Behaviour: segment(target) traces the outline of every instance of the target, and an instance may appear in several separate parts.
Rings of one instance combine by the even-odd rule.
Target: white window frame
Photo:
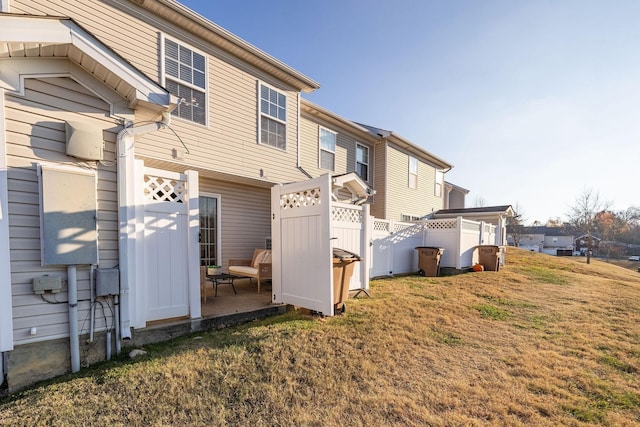
[[[401,213],[401,222],[412,222],[419,221],[421,218],[422,217],[418,215]]]
[[[221,232],[222,224],[222,211],[221,207],[222,203],[222,198],[220,194],[212,193],[200,192],[198,197],[208,198],[217,200],[216,207],[216,240],[217,244],[216,253],[216,259],[219,266],[222,262],[222,236]],[[200,257],[200,246],[201,242],[199,242],[198,247],[199,253]],[[200,258],[198,263],[202,263],[202,258]],[[200,231],[200,227],[199,225],[199,233]]]
[[[318,168],[325,170],[335,171],[336,155],[337,137],[337,133],[325,127],[319,126],[318,131]],[[322,135],[323,131],[333,135],[334,138],[333,143],[333,150],[323,148],[322,143]],[[322,162],[322,152],[330,153],[333,157],[333,163],[331,168],[327,168],[323,167]]]
[[[436,170],[435,173],[434,197],[442,197],[442,191],[444,184],[444,172],[441,170]]]
[[[257,131],[258,144],[286,152],[288,147],[287,135],[288,131],[288,95],[283,91],[277,89],[272,86],[261,81],[258,81],[257,88],[258,119],[258,133]],[[268,112],[263,111],[262,104],[262,88],[264,87],[280,95],[284,96],[284,120],[281,119],[272,115]],[[284,125],[284,148],[279,147],[262,141],[262,121],[263,117],[268,120],[271,120],[279,124]]]
[[[167,80],[171,81],[195,91],[202,93],[204,97],[204,123],[188,118],[179,116],[180,105],[172,112],[172,116],[180,120],[184,120],[197,125],[208,127],[208,74],[208,56],[203,52],[183,42],[165,35],[161,33],[160,54],[160,71],[162,84],[166,89],[167,85]],[[204,59],[204,88],[197,85],[173,76],[168,75],[166,71],[166,64],[165,45],[168,40],[186,49],[203,57]],[[184,102],[189,102],[189,100],[184,100]],[[179,98],[177,94],[173,94]]]
[[[365,181],[369,182],[370,170],[370,149],[371,148],[366,145],[358,143],[356,143],[355,169],[356,173]],[[358,159],[358,150],[359,148],[363,148],[366,150],[367,156],[366,162],[359,162]],[[367,176],[365,177],[360,176],[358,172],[358,164],[361,164],[366,166],[367,170]]]
[[[408,187],[412,189],[416,189],[418,182],[418,174],[419,168],[418,159],[412,156],[408,156]]]

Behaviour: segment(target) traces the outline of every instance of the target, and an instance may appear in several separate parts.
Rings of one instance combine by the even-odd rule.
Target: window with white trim
[[[369,148],[365,146],[360,144],[356,144],[356,172],[363,180],[368,181],[369,179],[368,171],[369,167]]]
[[[286,135],[287,113],[286,108],[287,96],[261,83],[259,86],[259,97],[260,133],[259,142],[282,150],[286,150]]]
[[[401,221],[404,222],[413,222],[418,221],[422,218],[421,217],[417,215],[405,214],[401,214]]]
[[[206,126],[206,59],[204,55],[168,38],[164,38],[163,49],[163,66],[165,86],[168,91],[180,99],[180,104],[172,111],[172,115],[201,124]]]
[[[335,169],[335,160],[336,140],[337,134],[334,132],[320,126],[319,131],[319,168],[334,171]]]
[[[417,188],[418,176],[418,162],[417,158],[410,156],[409,157],[409,168],[408,183],[408,187],[413,189]]]
[[[444,172],[440,170],[436,170],[435,175],[435,182],[434,195],[437,197],[442,197],[442,190],[444,183]]]

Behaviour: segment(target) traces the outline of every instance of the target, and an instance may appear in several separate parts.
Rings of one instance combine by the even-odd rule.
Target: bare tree
[[[576,199],[574,204],[567,215],[572,226],[578,231],[587,236],[587,262],[589,265],[592,253],[593,241],[592,237],[596,227],[596,218],[599,213],[608,209],[610,203],[601,200],[599,194],[592,189],[585,189]]]
[[[521,238],[523,233],[525,219],[524,216],[524,211],[522,207],[517,203],[513,208],[514,212],[514,216],[507,218],[507,232],[511,235],[513,240],[514,246],[519,247]]]
[[[487,205],[487,203],[485,199],[481,196],[475,196],[473,200],[473,207],[486,207]]]

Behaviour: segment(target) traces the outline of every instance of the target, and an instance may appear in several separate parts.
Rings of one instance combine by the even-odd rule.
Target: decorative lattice
[[[280,202],[281,209],[288,209],[309,207],[319,205],[321,202],[320,188],[309,189],[294,193],[290,193],[281,195]]]
[[[407,223],[394,223],[394,232],[398,232],[411,227],[413,227],[417,224]]]
[[[360,209],[355,209],[340,207],[332,206],[332,220],[335,221],[345,222],[352,223],[362,223],[363,219],[362,210]]]
[[[390,223],[387,221],[374,220],[373,229],[376,231],[389,231],[389,227]]]
[[[162,201],[176,203],[184,203],[184,199],[186,195],[186,187],[184,181],[148,175],[145,175],[144,180],[144,195],[147,200]]]
[[[427,221],[425,225],[428,229],[435,229],[433,230],[442,229],[456,229],[457,227],[457,220],[453,219],[454,220],[435,220]]]

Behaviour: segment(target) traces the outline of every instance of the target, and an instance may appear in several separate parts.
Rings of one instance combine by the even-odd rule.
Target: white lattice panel
[[[280,205],[281,209],[305,208],[321,204],[320,189],[319,187],[293,193],[289,193],[281,195],[280,200]]]
[[[361,209],[354,209],[332,206],[332,220],[335,221],[345,222],[352,223],[362,223],[363,220],[362,211]]]
[[[415,226],[415,224],[411,223],[394,223],[394,232],[398,232],[408,228],[411,227]]]
[[[147,200],[171,202],[172,203],[184,203],[184,199],[186,195],[186,186],[184,181],[156,176],[146,174],[144,177],[144,195]]]
[[[456,229],[457,227],[457,220],[453,219],[454,220],[443,220],[427,221],[425,225],[429,229],[435,230],[442,229]]]
[[[373,225],[373,230],[376,231],[389,231],[389,225],[390,225],[389,221],[386,221],[374,220]]]

